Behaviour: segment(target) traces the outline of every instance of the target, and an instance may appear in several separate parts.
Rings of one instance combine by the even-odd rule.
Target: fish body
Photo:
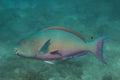
[[[103,56],[101,54],[101,50],[103,45],[102,45],[104,40],[106,40],[106,37],[102,37],[93,41],[94,42],[87,42],[83,36],[74,31],[67,28],[61,27],[49,27],[44,30],[40,31],[39,32],[32,35],[24,39],[19,42],[17,48],[16,46],[15,50],[17,54],[18,55],[27,58],[37,59],[45,61],[59,60],[71,58],[78,56],[80,56],[84,55],[88,52],[91,52],[95,54],[101,61],[105,63]]]

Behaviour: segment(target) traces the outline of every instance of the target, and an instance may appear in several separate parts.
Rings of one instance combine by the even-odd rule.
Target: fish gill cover
[[[119,34],[120,30],[120,8],[119,10],[120,4],[119,6],[120,1],[118,0],[98,0],[100,1],[92,0],[40,0],[0,0],[0,80],[119,80],[120,78],[119,73],[120,75],[120,44],[119,46],[120,40]],[[17,56],[13,50],[14,46],[15,45],[22,39],[27,37],[40,30],[50,26],[64,26],[84,35],[87,40],[88,41],[92,41],[90,38],[92,35],[94,40],[100,36],[104,36],[105,35],[110,36],[110,39],[105,42],[104,51],[103,57],[104,55],[106,62],[107,60],[107,64],[103,64],[98,61],[92,54],[88,54],[85,56],[75,59],[65,60],[60,62],[53,65],[47,64],[41,61],[37,60],[33,60],[21,58]]]

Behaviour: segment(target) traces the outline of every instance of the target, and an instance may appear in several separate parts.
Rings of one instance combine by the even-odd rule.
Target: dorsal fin
[[[71,30],[71,29],[59,26],[52,26],[54,27],[49,27],[42,30],[49,30],[54,29],[63,30],[71,33],[75,35],[81,39],[85,42],[86,42],[86,39],[80,34],[75,31]]]

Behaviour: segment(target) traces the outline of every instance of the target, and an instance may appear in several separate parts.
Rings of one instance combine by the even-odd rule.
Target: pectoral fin
[[[50,42],[51,40],[50,39],[46,41],[43,45],[39,51],[39,53],[43,52],[41,53],[47,53],[49,49]]]

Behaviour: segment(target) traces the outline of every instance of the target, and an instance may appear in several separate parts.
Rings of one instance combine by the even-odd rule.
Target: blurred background
[[[118,0],[0,0],[0,80],[120,80],[120,75],[119,77],[120,71],[120,38],[120,1]],[[83,35],[88,40],[86,41],[91,41],[91,37],[93,37],[93,39],[97,38],[101,36],[109,36],[110,38],[109,40],[105,41],[104,52],[103,54],[107,62],[107,64],[106,65],[102,63],[98,60],[91,54],[89,54],[83,57],[80,57],[80,59],[71,60],[59,63],[54,65],[50,65],[43,62],[42,61],[32,60],[21,58],[15,55],[13,48],[17,43],[17,42],[33,33],[34,33],[41,30],[42,29],[51,26],[63,26],[71,29]]]

